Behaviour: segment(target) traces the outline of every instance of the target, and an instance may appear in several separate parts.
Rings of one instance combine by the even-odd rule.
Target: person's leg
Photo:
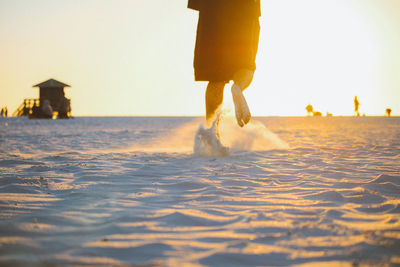
[[[254,72],[252,70],[242,69],[235,73],[234,78],[234,83],[231,88],[233,100],[235,107],[235,113],[237,121],[240,127],[242,127],[250,121],[251,115],[246,101],[244,97],[242,92],[247,88],[248,88],[251,83],[253,79]]]
[[[241,91],[243,91],[248,88],[251,83],[253,79],[254,73],[254,71],[246,69],[241,69],[234,74],[234,83],[238,85],[241,89]]]
[[[221,105],[223,101],[223,95],[225,84],[224,82],[209,82],[207,86],[205,98],[206,106],[206,119],[208,126],[211,126],[214,119],[215,119],[216,113]]]

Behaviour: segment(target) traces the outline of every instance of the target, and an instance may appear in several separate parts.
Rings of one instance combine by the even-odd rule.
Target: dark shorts
[[[235,72],[242,69],[255,70],[256,66],[255,61],[258,47],[260,27],[258,17],[241,16],[241,12],[221,12],[218,10],[209,10],[205,11],[200,11],[197,32],[194,60],[195,80],[200,81],[226,82],[232,80]]]

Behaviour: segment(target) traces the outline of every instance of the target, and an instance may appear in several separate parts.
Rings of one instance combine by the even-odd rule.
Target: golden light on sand
[[[277,117],[257,118],[246,127],[233,129],[236,121],[221,119],[221,139],[226,136],[235,136],[236,140],[226,141],[230,152],[222,157],[217,146],[201,156],[197,156],[195,142],[201,128],[199,118],[140,118],[136,117],[114,118],[79,117],[72,120],[47,120],[1,119],[9,124],[0,129],[0,137],[6,142],[0,142],[0,173],[2,185],[0,189],[1,226],[0,247],[7,256],[0,259],[6,266],[19,264],[25,266],[41,264],[82,265],[88,264],[107,265],[226,266],[238,263],[248,266],[262,266],[266,263],[276,266],[369,266],[397,264],[400,240],[400,178],[398,172],[400,118],[371,117],[363,118],[334,117],[328,119],[293,117]],[[216,132],[203,129],[209,147],[215,146]],[[192,153],[170,151],[171,147],[192,146]]]
[[[38,247],[38,245],[36,242],[29,238],[18,237],[14,236],[10,236],[6,237],[0,237],[0,248],[6,244],[23,244],[29,247]]]
[[[0,198],[4,201],[11,201],[24,203],[27,202],[35,203],[33,202],[39,203],[43,202],[42,205],[44,205],[43,203],[47,202],[58,201],[62,199],[50,195],[42,194],[38,194],[18,193],[0,193]]]

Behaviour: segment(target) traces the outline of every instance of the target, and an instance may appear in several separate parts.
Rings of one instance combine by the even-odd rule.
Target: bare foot
[[[238,125],[242,127],[250,121],[251,115],[245,98],[243,95],[242,91],[238,85],[234,83],[231,89],[233,100],[235,107],[235,113]]]

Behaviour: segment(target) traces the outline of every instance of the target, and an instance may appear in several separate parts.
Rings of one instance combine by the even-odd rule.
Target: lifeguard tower
[[[39,87],[39,99],[24,99],[24,102],[20,106],[14,113],[13,115],[18,116],[27,116],[30,118],[52,118],[55,116],[63,119],[71,117],[71,100],[66,98],[65,95],[64,88],[72,86],[61,82],[54,79],[51,79],[35,85],[33,87]]]

